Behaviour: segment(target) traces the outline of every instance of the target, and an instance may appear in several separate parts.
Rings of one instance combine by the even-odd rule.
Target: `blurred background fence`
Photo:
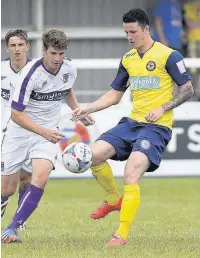
[[[78,77],[76,83],[76,93],[80,102],[89,102],[94,100],[108,90],[111,83],[115,76],[120,59],[130,48],[122,28],[122,15],[131,8],[140,7],[148,11],[151,19],[152,27],[152,34],[154,34],[155,26],[154,6],[157,1],[139,0],[141,1],[131,0],[58,0],[2,0],[2,31],[1,35],[2,43],[2,58],[6,58],[7,54],[4,39],[5,34],[9,29],[18,27],[27,29],[31,45],[29,57],[37,57],[42,54],[41,35],[46,28],[60,28],[65,31],[69,39],[69,46],[67,52],[67,56],[74,60],[79,70]],[[200,59],[189,60],[185,63],[189,67],[200,67]],[[194,84],[200,84],[199,79],[196,75]],[[200,99],[197,89],[197,96],[194,97],[194,101]]]

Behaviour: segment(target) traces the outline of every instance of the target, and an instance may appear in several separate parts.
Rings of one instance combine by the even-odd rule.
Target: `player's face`
[[[9,53],[11,60],[16,61],[18,61],[23,60],[27,58],[27,53],[29,50],[29,44],[27,44],[25,40],[16,36],[13,36],[12,38],[11,36],[8,42],[7,50]]]
[[[50,46],[48,49],[44,49],[44,63],[46,64],[47,68],[53,71],[57,71],[62,63],[65,55],[65,49],[56,49]]]
[[[144,43],[145,37],[147,32],[147,28],[143,29],[139,26],[137,22],[133,23],[123,23],[123,27],[126,34],[126,36],[132,48],[138,49],[142,47]]]

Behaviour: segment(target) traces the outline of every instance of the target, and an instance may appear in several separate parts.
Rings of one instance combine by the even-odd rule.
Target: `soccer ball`
[[[73,173],[82,173],[86,171],[91,166],[92,162],[92,152],[89,146],[81,142],[76,142],[69,144],[64,150],[62,156],[62,160],[64,165],[67,170]]]

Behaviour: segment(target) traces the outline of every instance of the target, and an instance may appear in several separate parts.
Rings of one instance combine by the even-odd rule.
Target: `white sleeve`
[[[77,77],[77,69],[75,65],[74,66],[73,61],[69,61],[68,64],[69,66],[70,64],[70,74],[68,84],[70,89],[71,88],[72,88],[74,84]]]
[[[20,111],[24,111],[25,108],[29,101],[30,96],[32,92],[34,85],[33,80],[30,79],[28,83],[23,82],[19,84],[17,82],[16,86],[14,95],[13,95],[11,107]]]
[[[24,111],[25,108],[29,101],[30,97],[31,94],[34,87],[34,80],[32,76],[37,68],[41,64],[41,60],[39,60],[32,65],[31,61],[26,67],[26,69],[23,69],[18,77],[16,82],[15,83],[15,91],[13,96],[12,101],[11,107],[20,111]]]
[[[72,75],[69,82],[69,83],[72,88],[74,84],[77,77],[77,68],[74,67],[72,73]]]

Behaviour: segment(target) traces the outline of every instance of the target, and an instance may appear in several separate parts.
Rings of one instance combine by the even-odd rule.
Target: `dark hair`
[[[43,46],[46,49],[48,49],[50,46],[56,49],[67,49],[67,46],[68,40],[64,32],[60,30],[54,29],[50,29],[45,32],[44,32],[42,36]]]
[[[144,29],[146,25],[150,25],[150,20],[148,14],[143,10],[139,8],[135,8],[137,9],[132,9],[128,11],[128,12],[123,15],[123,22],[126,23],[130,23],[134,22],[133,23],[137,22],[140,27]]]
[[[28,39],[27,32],[21,29],[11,29],[13,30],[9,30],[6,35],[5,37],[6,45],[8,46],[9,39],[12,37],[16,36],[26,41],[26,43],[28,43]]]

